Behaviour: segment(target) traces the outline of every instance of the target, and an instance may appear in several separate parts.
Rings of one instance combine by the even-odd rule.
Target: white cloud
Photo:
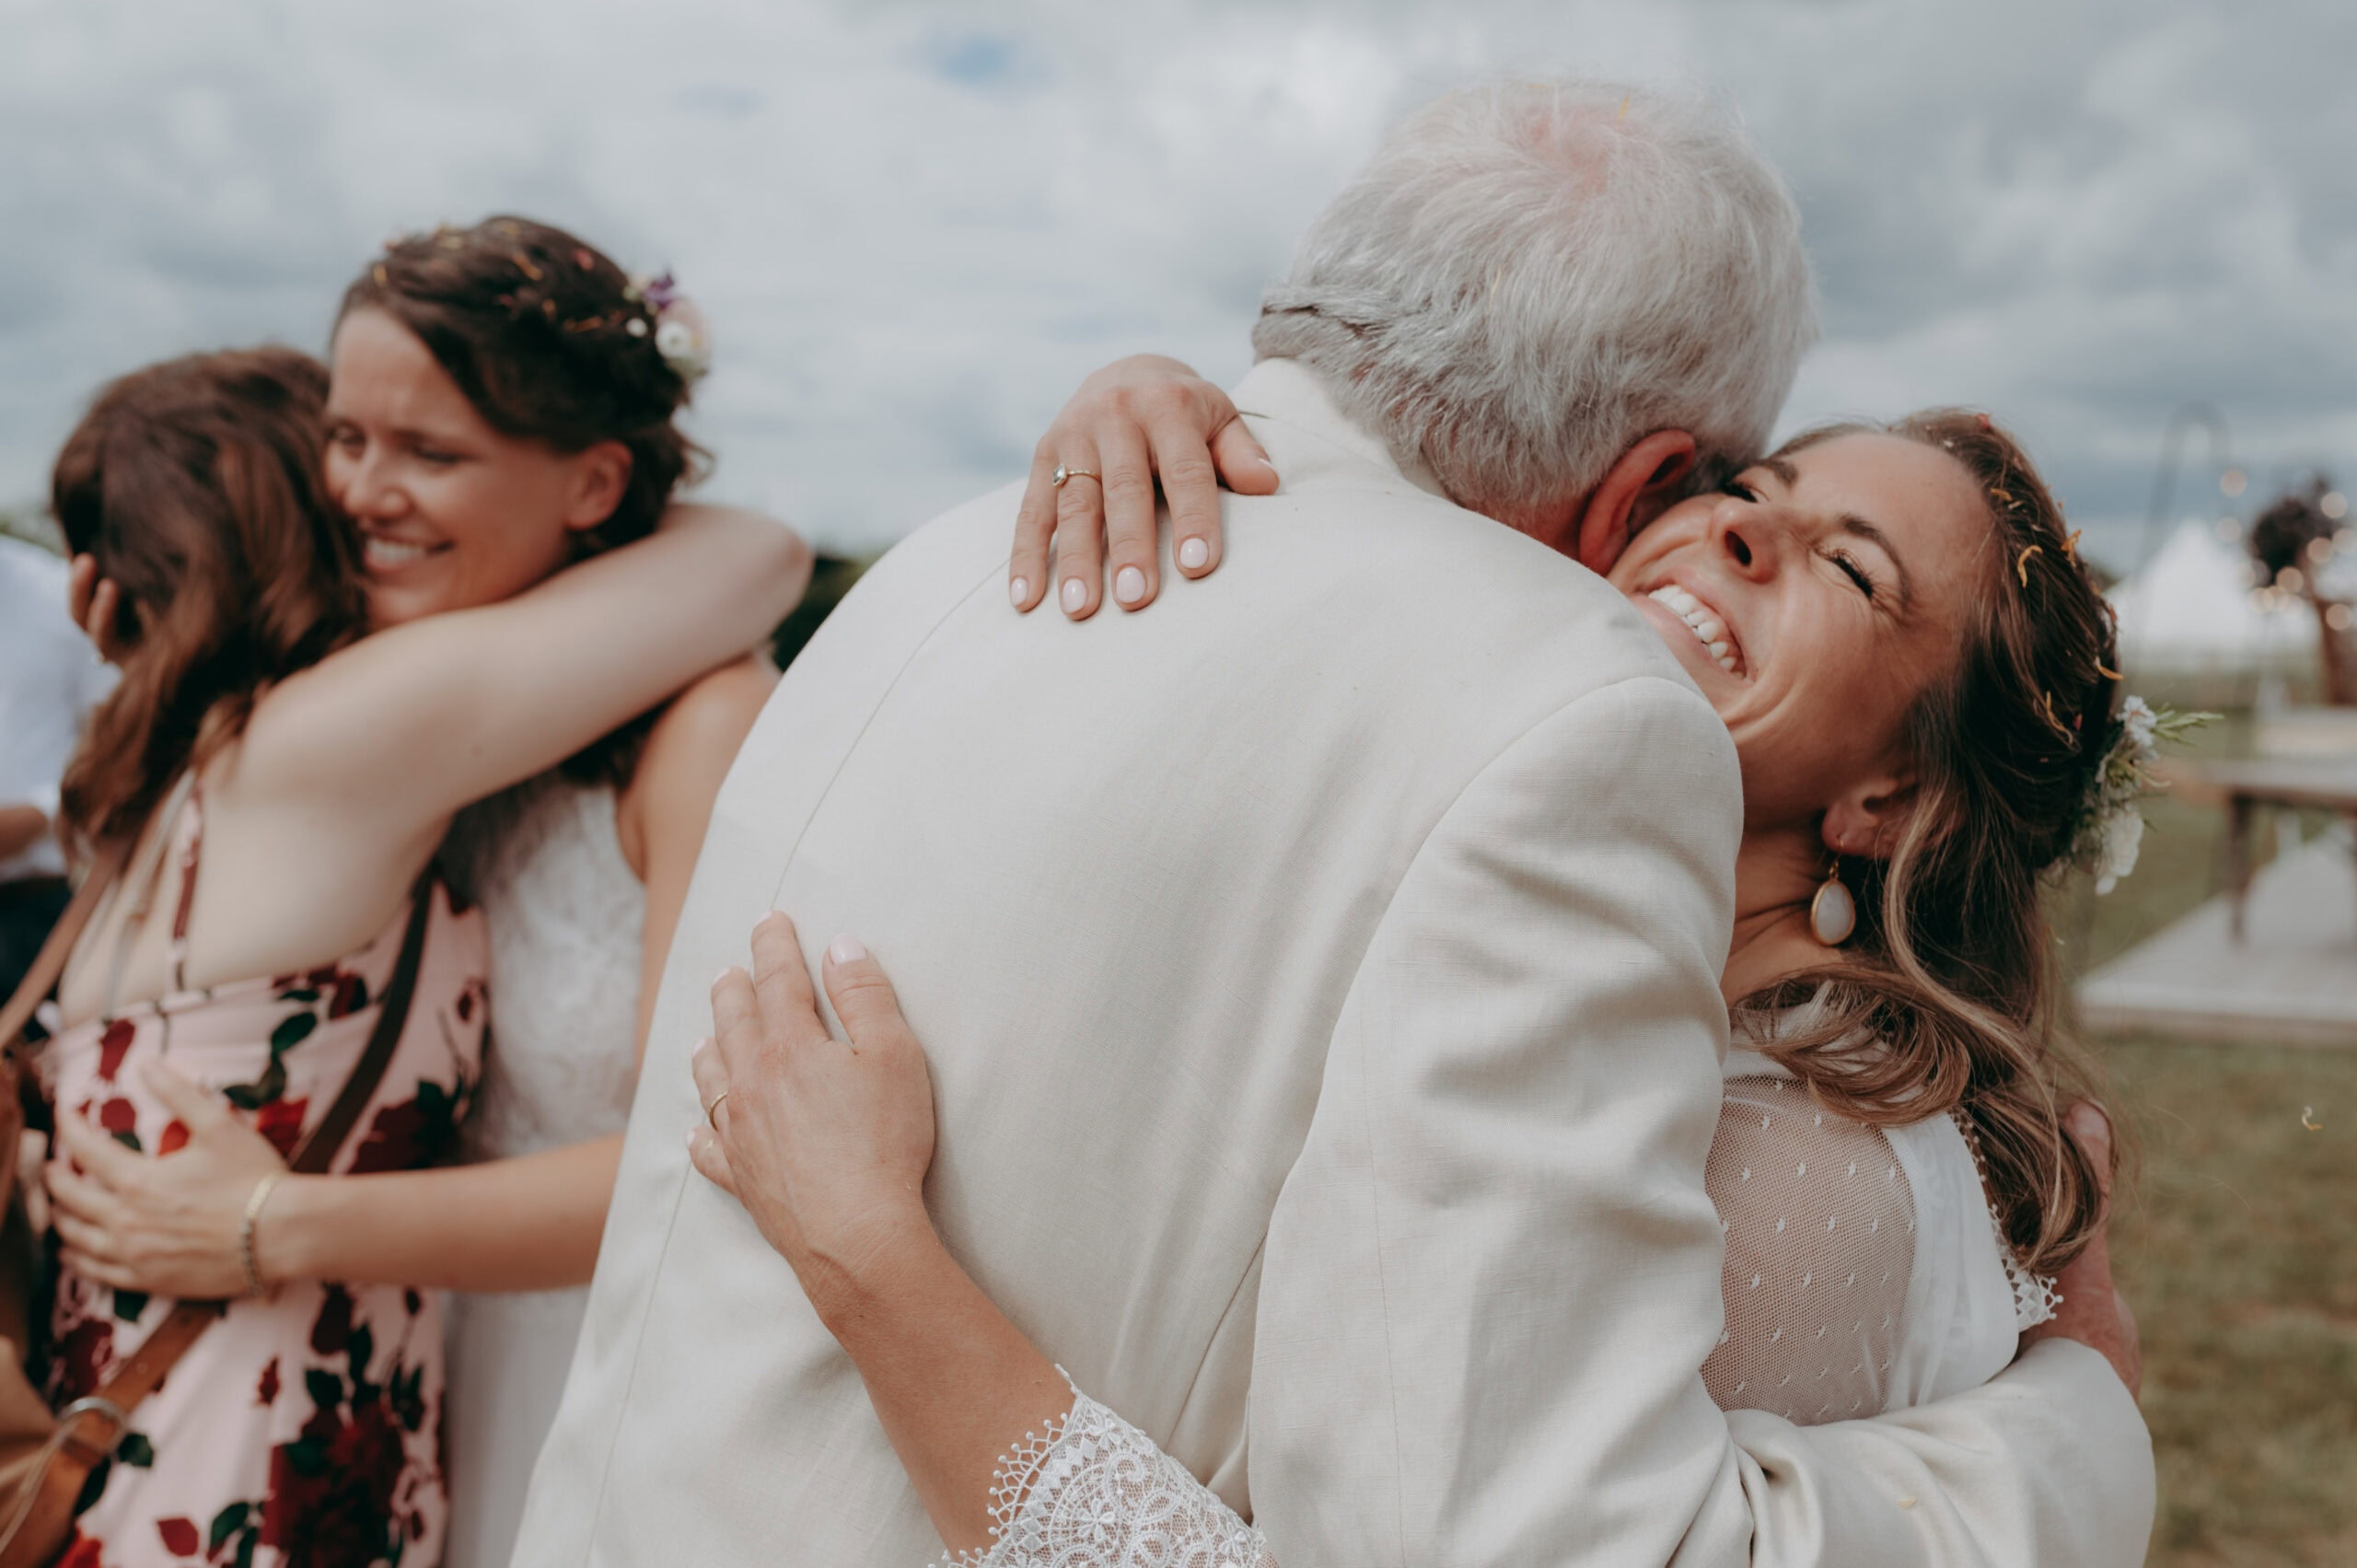
[[[1079,374],[1115,353],[1158,346],[1230,377],[1244,367],[1251,306],[1301,226],[1403,108],[1477,71],[1569,71],[1700,77],[1735,99],[1802,199],[1827,297],[1828,341],[1805,371],[1787,421],[1957,400],[1989,404],[2026,430],[2082,512],[2100,522],[2136,515],[2166,408],[2192,396],[2217,401],[2262,464],[2357,458],[2357,105],[2340,85],[2357,56],[2357,23],[2336,0],[2243,6],[1996,0],[1968,14],[1895,0],[1238,6],[1202,0],[774,6],[761,0],[412,0],[411,4],[48,0],[10,8],[11,49],[0,62],[0,498],[38,494],[50,452],[99,378],[161,354],[269,336],[319,347],[340,287],[391,230],[517,209],[575,226],[632,265],[672,264],[716,321],[719,366],[700,398],[699,430],[723,459],[716,491],[770,504],[836,543],[875,544],[1018,469],[1033,437]]]

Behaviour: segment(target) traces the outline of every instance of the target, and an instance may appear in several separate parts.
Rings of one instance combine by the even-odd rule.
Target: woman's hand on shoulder
[[[73,556],[69,569],[67,610],[72,620],[92,642],[100,658],[108,664],[117,664],[123,648],[118,635],[122,603],[119,587],[111,579],[99,577],[95,556],[84,553]]]
[[[934,1098],[924,1056],[878,963],[853,938],[837,937],[824,957],[824,984],[850,1039],[834,1040],[821,1022],[794,923],[774,912],[754,927],[751,970],[725,970],[712,988],[715,1034],[698,1047],[691,1062],[706,1120],[691,1133],[690,1153],[698,1171],[739,1200],[772,1246],[791,1264],[821,1318],[829,1320],[875,1289],[912,1242],[922,1250],[933,1237],[921,1190],[935,1147]]]
[[[1010,596],[1018,611],[1028,612],[1047,596],[1052,579],[1058,602],[1068,618],[1085,620],[1100,607],[1109,556],[1116,602],[1133,611],[1152,602],[1159,588],[1155,494],[1157,475],[1171,515],[1175,560],[1182,575],[1200,578],[1216,568],[1224,552],[1218,486],[1250,494],[1272,494],[1279,476],[1225,392],[1175,358],[1141,354],[1117,361],[1087,377],[1038,445],[1019,513],[1010,571]]]

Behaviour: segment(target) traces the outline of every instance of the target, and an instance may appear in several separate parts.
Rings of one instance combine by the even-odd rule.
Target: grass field
[[[2201,1042],[2135,1039],[2103,1042],[2096,1048],[2140,1160],[2115,1225],[2115,1260],[2141,1325],[2147,1364],[2143,1403],[2159,1454],[2160,1504],[2150,1563],[2175,1568],[2357,1566],[2357,1051],[2286,1048],[2260,1040]],[[2189,910],[2212,891],[2220,828],[2217,813],[2159,800],[2147,814],[2154,825],[2138,874],[2101,901],[2080,889],[2058,913],[2073,969],[2102,961]]]

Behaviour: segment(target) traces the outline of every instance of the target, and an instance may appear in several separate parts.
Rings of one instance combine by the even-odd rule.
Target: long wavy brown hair
[[[1860,924],[1840,960],[1744,999],[1736,1019],[1840,1114],[1887,1126],[1960,1109],[1982,1156],[1992,1203],[2016,1259],[2041,1272],[2058,1270],[2091,1240],[2101,1215],[2097,1173],[2061,1121],[2072,1101],[2093,1092],[2094,1072],[2065,1032],[2060,1014],[2061,981],[2043,894],[2072,849],[2119,703],[2115,623],[2096,583],[2080,561],[2061,509],[2019,444],[1986,414],[1934,409],[1888,425],[1849,424],[1814,429],[1786,444],[1781,456],[1857,432],[1893,435],[1947,451],[1980,487],[1998,545],[1957,664],[1906,715],[1905,731],[1917,782],[1918,807],[1889,859],[1843,858],[1839,871],[1857,897]],[[1771,1037],[1765,1017],[1816,996],[1819,1009],[1807,1028]]]
[[[73,552],[89,554],[121,594],[112,636],[122,679],[94,714],[62,783],[62,817],[81,847],[136,834],[173,783],[241,733],[261,692],[359,635],[365,609],[352,531],[328,502],[320,471],[327,374],[318,361],[290,349],[264,348],[190,356],[147,367],[108,385],[64,445],[52,478],[52,510]]]

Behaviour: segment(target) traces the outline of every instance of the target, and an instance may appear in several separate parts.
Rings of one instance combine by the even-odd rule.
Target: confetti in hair
[[[2035,543],[2025,548],[2019,554],[2016,561],[2016,571],[2022,587],[2026,589],[2029,580],[2027,567],[2027,563],[2032,556],[2043,554],[2042,547]]]

